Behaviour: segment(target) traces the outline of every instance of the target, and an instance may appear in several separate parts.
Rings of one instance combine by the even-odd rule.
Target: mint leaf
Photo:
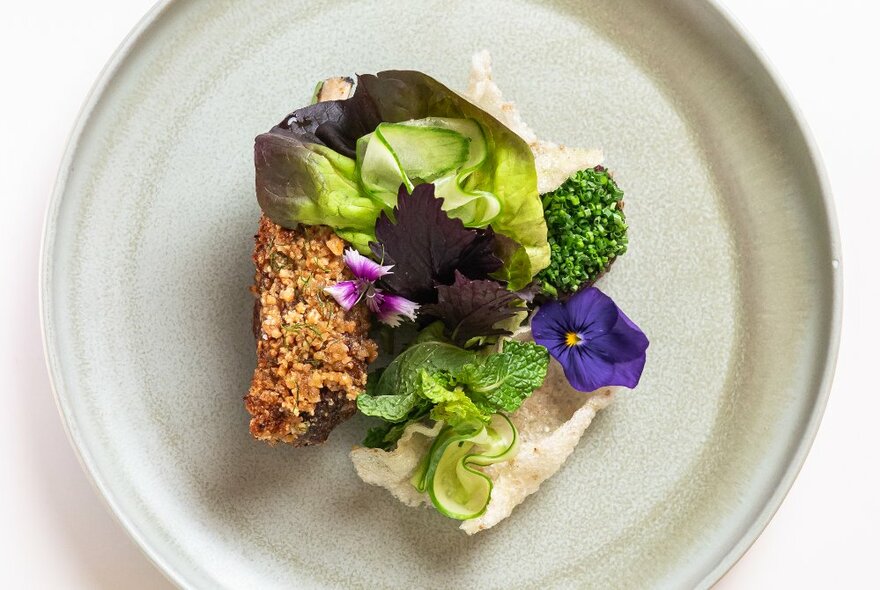
[[[425,408],[424,399],[418,395],[418,392],[414,391],[400,395],[372,395],[367,391],[357,397],[357,407],[365,415],[377,417],[390,422],[396,422],[407,420],[410,415]]]
[[[431,341],[442,342],[448,342],[444,335],[444,327],[443,323],[439,321],[435,321],[424,328],[420,331],[414,340],[414,344],[422,343]]]
[[[435,421],[444,421],[453,426],[475,421],[488,422],[491,413],[479,409],[461,387],[455,386],[455,379],[444,372],[440,372],[432,374],[423,369],[420,374],[421,378],[421,395],[435,404],[431,411],[430,416]]]
[[[370,429],[364,441],[366,447],[392,449],[409,423],[427,418],[448,423],[454,427],[486,422],[494,412],[514,412],[544,381],[549,361],[548,351],[540,345],[505,340],[502,351],[493,353],[468,351],[448,342],[431,339],[443,337],[439,331],[442,326],[439,322],[422,331],[412,345],[391,362],[383,371],[369,375],[366,391],[357,398],[358,408],[365,414],[383,419],[386,423]]]
[[[501,268],[503,262],[493,253],[494,233],[490,230],[466,229],[461,220],[450,218],[442,208],[443,200],[434,196],[434,185],[424,184],[415,187],[411,195],[401,185],[394,213],[395,223],[384,211],[374,225],[377,243],[370,244],[373,254],[385,264],[394,264],[393,272],[382,279],[383,286],[395,293],[421,304],[437,302],[436,284],[451,284],[457,271],[472,279],[484,279]]]
[[[509,291],[495,281],[487,280],[471,280],[456,271],[453,285],[438,285],[436,289],[439,297],[438,303],[422,306],[421,315],[436,317],[443,321],[451,340],[458,344],[463,345],[473,338],[507,334],[511,331],[496,325],[511,318],[522,310],[513,305],[521,300],[515,293]]]
[[[398,422],[411,419],[414,414],[425,413],[432,404],[421,395],[421,370],[459,372],[463,366],[476,358],[475,353],[467,351],[445,342],[428,341],[415,344],[394,359],[380,375],[374,374],[369,377],[366,391],[357,398],[358,409],[364,414],[381,418],[389,422]]]
[[[378,426],[369,428],[362,445],[368,448],[380,448],[388,451],[394,447],[406,428],[410,423],[410,421],[399,423],[384,423]]]
[[[458,383],[463,384],[472,400],[478,405],[492,412],[512,412],[519,408],[522,403],[532,392],[543,384],[549,363],[549,354],[546,348],[537,344],[513,341],[506,341],[501,352],[482,357],[481,361],[469,364],[463,367],[457,379]]]

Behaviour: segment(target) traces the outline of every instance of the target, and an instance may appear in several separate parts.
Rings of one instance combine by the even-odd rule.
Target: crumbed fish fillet
[[[250,432],[255,438],[271,443],[284,442],[300,447],[324,442],[332,429],[355,413],[356,398],[366,385],[366,365],[376,358],[377,346],[368,336],[369,318],[362,305],[347,312],[322,291],[324,287],[352,278],[343,261],[345,243],[327,227],[319,226],[285,229],[262,216],[257,234],[253,258],[256,269],[253,292],[256,297],[254,313],[254,331],[257,338],[257,366],[244,404],[251,415]]]
[[[377,346],[367,335],[370,325],[368,314],[362,306],[346,311],[323,292],[324,287],[352,278],[343,261],[345,243],[329,227],[319,226],[285,229],[262,215],[252,257],[256,268],[253,292],[256,298],[254,310],[254,333],[257,339],[257,366],[244,404],[251,415],[250,432],[255,438],[274,444],[281,441],[298,447],[323,443],[333,428],[356,412],[356,398],[366,387],[366,366],[377,357]],[[316,90],[316,101],[348,99],[353,80],[341,77],[328,79]]]

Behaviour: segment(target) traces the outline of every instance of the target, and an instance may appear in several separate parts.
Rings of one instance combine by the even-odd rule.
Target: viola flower
[[[577,293],[566,302],[552,301],[541,306],[532,320],[532,332],[535,342],[546,347],[554,358],[562,365],[566,377],[572,386],[579,391],[590,392],[606,386],[618,385],[631,388],[637,386],[646,361],[647,337],[616,305],[610,298],[594,286]]]
[[[375,282],[382,277],[391,273],[392,266],[383,266],[357,252],[350,247],[344,254],[343,260],[356,278],[353,280],[343,281],[323,289],[329,294],[347,311],[362,300],[380,321],[392,327],[399,326],[402,316],[413,320],[419,305],[402,297],[385,292],[375,287]]]

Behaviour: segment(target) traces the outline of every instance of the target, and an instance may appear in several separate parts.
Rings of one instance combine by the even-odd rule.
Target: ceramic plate
[[[328,1],[191,0],[160,3],[133,32],[102,75],[74,132],[47,217],[41,280],[47,357],[62,413],[83,462],[120,521],[158,566],[183,588],[385,588],[704,587],[711,585],[743,553],[775,511],[801,465],[821,417],[836,353],[840,308],[839,249],[828,190],[801,124],[773,78],[736,28],[712,5],[703,1]],[[469,539],[435,511],[404,508],[385,491],[359,482],[346,454],[365,428],[358,418],[343,425],[318,449],[270,448],[249,438],[243,400],[255,362],[251,325],[251,249],[259,212],[253,191],[252,138],[309,99],[316,81],[330,75],[398,68],[424,70],[454,88],[464,89],[470,54],[482,48],[492,50],[498,83],[542,137],[572,145],[602,147],[626,194],[632,246],[601,284],[652,339],[642,385],[602,412],[564,468],[497,528]]]

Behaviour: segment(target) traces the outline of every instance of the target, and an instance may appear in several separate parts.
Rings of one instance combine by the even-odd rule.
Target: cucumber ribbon
[[[518,433],[510,419],[502,414],[493,414],[488,425],[477,422],[454,426],[446,426],[442,429],[411,479],[412,485],[421,492],[427,492],[435,508],[444,515],[459,520],[466,520],[479,517],[484,513],[490,500],[493,484],[491,478],[477,468],[509,460],[516,454],[518,447]]]
[[[404,184],[410,193],[417,183],[435,183],[437,196],[444,199],[443,208],[453,217],[460,218],[467,227],[484,227],[497,217],[501,209],[500,201],[494,193],[470,187],[470,180],[488,158],[487,138],[478,123],[472,119],[429,117],[397,123],[382,123],[371,133],[359,138],[356,148],[356,170],[365,193],[389,208],[395,207],[399,185]]]

